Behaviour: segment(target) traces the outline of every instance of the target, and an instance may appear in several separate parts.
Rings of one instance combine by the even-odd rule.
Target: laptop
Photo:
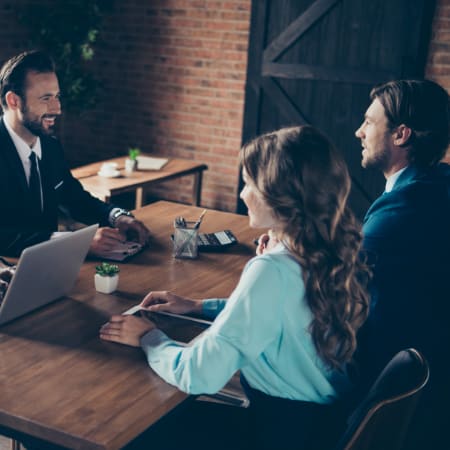
[[[16,270],[0,307],[0,325],[10,321],[47,304],[67,294],[73,286],[75,282],[82,264],[86,256],[98,225],[96,224],[35,245],[27,248],[21,254]]]

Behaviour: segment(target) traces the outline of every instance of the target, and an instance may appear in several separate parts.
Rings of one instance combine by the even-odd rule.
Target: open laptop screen
[[[74,285],[81,266],[86,256],[98,225],[93,225],[35,245],[27,248],[22,253],[16,271],[9,286],[0,308],[0,324],[5,323],[51,302],[67,294]]]

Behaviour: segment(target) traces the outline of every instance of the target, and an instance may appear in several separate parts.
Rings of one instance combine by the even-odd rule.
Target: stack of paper
[[[138,170],[158,170],[162,168],[168,162],[168,158],[162,158],[143,156],[138,156],[137,159],[138,162],[137,165]]]

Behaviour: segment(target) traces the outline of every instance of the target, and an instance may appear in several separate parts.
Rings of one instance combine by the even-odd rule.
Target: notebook
[[[152,157],[144,156],[138,156],[137,159],[137,166],[138,170],[160,170],[166,163],[167,165],[168,159],[166,158]]]
[[[67,294],[74,285],[81,266],[87,254],[91,242],[99,225],[93,225],[35,245],[27,248],[21,254],[16,271],[10,283],[0,308],[0,325],[8,322],[49,303]]]

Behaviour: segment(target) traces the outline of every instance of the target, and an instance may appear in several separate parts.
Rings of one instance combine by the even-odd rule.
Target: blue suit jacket
[[[374,272],[370,288],[372,304],[368,319],[360,333],[356,358],[359,364],[362,389],[366,389],[394,354],[405,348],[414,347],[424,354],[430,365],[430,380],[422,396],[420,405],[414,417],[413,432],[408,435],[407,449],[444,448],[447,442],[448,414],[444,414],[450,400],[450,372],[448,360],[450,337],[450,166],[442,163],[436,167],[426,169],[410,166],[400,176],[391,192],[384,194],[375,201],[368,211],[363,224],[363,245]]]
[[[1,200],[0,223],[0,255],[18,255],[26,247],[42,241],[48,239],[52,232],[57,230],[58,216],[58,209],[63,208],[76,220],[86,224],[99,223],[107,226],[109,213],[113,206],[96,199],[83,189],[80,183],[72,176],[64,158],[61,146],[56,139],[49,137],[41,137],[42,158],[39,164],[42,182],[43,200],[44,205],[42,214],[33,217],[31,210],[29,190],[22,164],[16,149],[1,118],[0,123],[0,196]]]
[[[423,169],[413,166],[407,167],[396,182],[392,191],[379,197],[368,210],[363,225],[363,245],[374,272],[371,288],[371,314],[361,334],[360,357],[362,368],[368,377],[373,379],[396,352],[405,348],[414,347],[422,351],[430,362],[435,377],[445,364],[443,355],[447,354],[450,341],[450,318],[449,314],[450,294],[450,165],[441,164],[435,167]]]
[[[450,395],[450,371],[448,362],[450,339],[450,166],[441,164],[436,167],[426,169],[410,166],[400,176],[391,192],[384,194],[373,203],[366,215],[363,228],[363,245],[374,271],[370,289],[372,302],[369,317],[360,333],[356,358],[360,369],[362,389],[366,389],[394,354],[405,348],[414,347],[421,351],[427,359],[430,367],[430,379],[424,391],[409,434],[405,449],[445,448],[448,443],[447,430],[450,425],[447,412]]]

